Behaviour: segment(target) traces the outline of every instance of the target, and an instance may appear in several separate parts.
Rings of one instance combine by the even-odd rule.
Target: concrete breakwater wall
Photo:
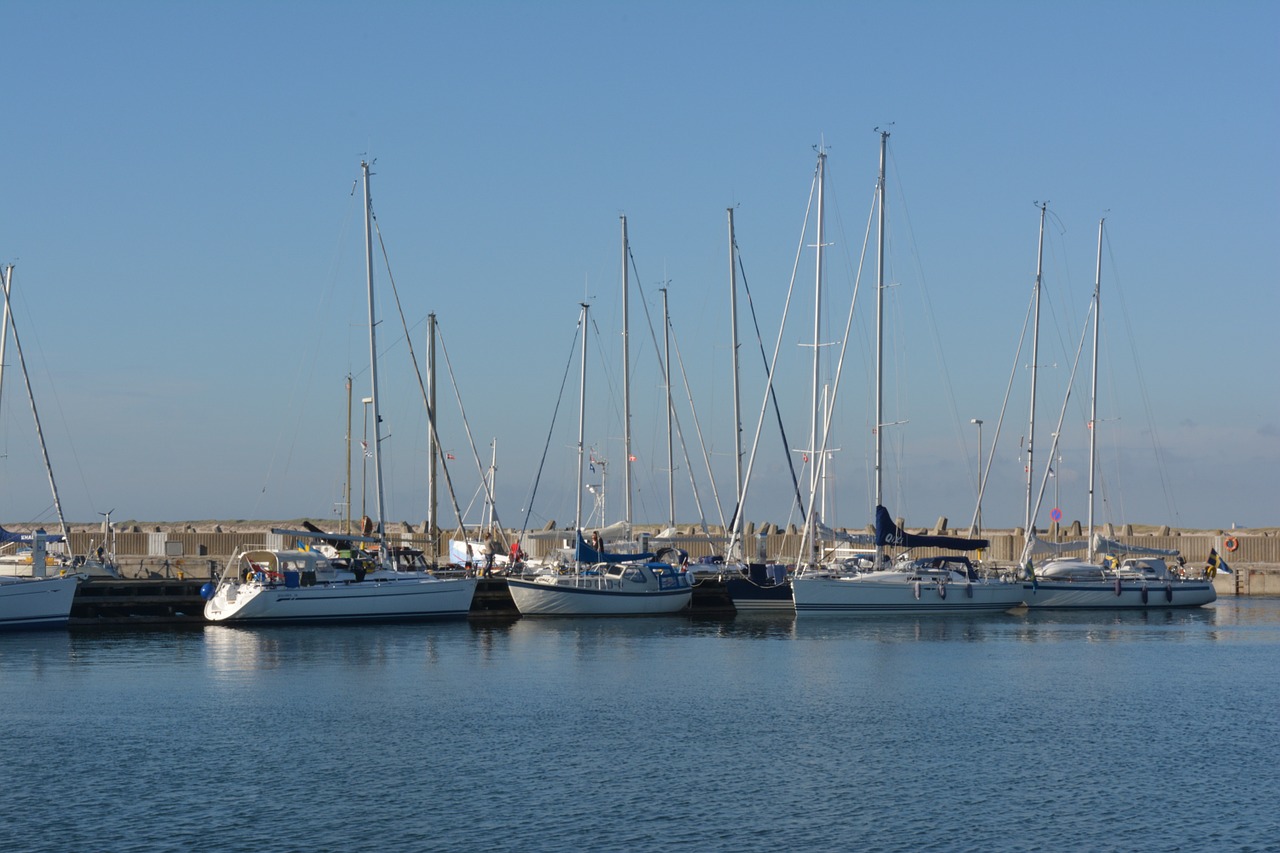
[[[257,545],[286,548],[295,544],[292,537],[270,533],[270,525],[255,529],[245,526],[232,531],[179,529],[167,529],[116,533],[115,540],[116,559],[126,577],[207,578],[218,571],[239,547]],[[1103,533],[1130,546],[1179,550],[1191,571],[1202,569],[1211,549],[1215,549],[1235,570],[1232,575],[1220,575],[1216,582],[1220,594],[1253,594],[1280,595],[1280,533],[1273,531],[1171,531],[1164,527],[1147,534],[1120,527]],[[761,544],[769,562],[794,563],[802,546],[802,536],[796,532],[770,532],[758,538],[754,531],[744,539],[745,552],[754,555]],[[991,546],[979,555],[984,562],[1005,566],[1016,564],[1025,540],[1021,530],[984,532]],[[725,542],[718,529],[708,537],[687,526],[673,543],[688,552],[692,561],[719,553]],[[402,525],[393,525],[388,536],[393,544],[421,549],[429,554],[447,555],[449,534],[444,532],[437,542]],[[542,531],[519,540],[523,550],[536,558],[544,557],[562,544],[573,534]],[[101,531],[94,529],[71,532],[71,552],[89,554],[101,543]],[[933,549],[918,549],[917,557],[943,552]],[[1061,539],[1078,539],[1078,532],[1066,530]],[[515,540],[519,533],[507,531],[504,544]],[[281,526],[296,529],[296,523],[283,522]],[[913,528],[911,532],[942,532]],[[1051,533],[1040,538],[1054,538]]]

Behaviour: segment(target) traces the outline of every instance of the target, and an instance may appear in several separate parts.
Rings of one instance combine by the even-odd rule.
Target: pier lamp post
[[[977,426],[978,444],[978,494],[976,516],[976,532],[980,535],[982,527],[981,509],[982,491],[982,474],[983,470],[982,459],[983,452],[982,435],[983,419],[973,418],[970,422]]]

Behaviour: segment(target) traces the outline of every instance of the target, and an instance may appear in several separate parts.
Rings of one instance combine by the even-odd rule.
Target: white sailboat
[[[32,563],[35,574],[22,576],[0,575],[0,631],[65,627],[68,623],[77,587],[82,578],[79,574],[61,574],[50,576],[44,575],[44,535],[38,533],[31,536],[33,557],[38,561]]]
[[[582,498],[584,490],[585,410],[587,359],[586,343],[588,304],[582,303],[579,323],[583,336],[577,449],[578,476],[573,557],[571,564],[562,568],[553,566],[531,576],[507,578],[508,587],[514,602],[522,615],[643,615],[675,613],[688,606],[693,595],[687,574],[670,563],[656,560],[648,553],[610,554],[602,548],[588,546],[582,535]],[[626,497],[626,532],[629,537],[632,531],[630,468],[631,462],[628,345],[628,258],[626,218],[622,216],[623,314],[624,473]]]
[[[882,503],[883,359],[883,318],[886,154],[888,131],[881,131],[878,189],[877,348],[875,459],[876,551],[871,570],[803,572],[791,580],[796,615],[852,616],[886,614],[937,614],[1005,611],[1021,605],[1022,593],[1019,585],[979,576],[965,557],[946,557],[897,565],[889,569],[881,569],[885,545],[901,547],[938,547],[967,550],[985,547],[986,541],[937,536],[914,536],[896,529]]]
[[[1021,561],[1024,566],[1030,565],[1034,554],[1049,550],[1064,551],[1086,549],[1085,558],[1057,557],[1031,569],[1032,576],[1023,583],[1024,600],[1028,607],[1040,609],[1134,609],[1202,606],[1215,601],[1216,593],[1212,581],[1206,578],[1188,579],[1169,569],[1166,559],[1178,557],[1178,551],[1127,546],[1095,537],[1094,528],[1094,505],[1096,464],[1098,356],[1102,249],[1105,219],[1101,219],[1098,231],[1098,250],[1093,301],[1093,321],[1091,403],[1089,420],[1088,537],[1085,543],[1044,543],[1036,538],[1032,524],[1028,523],[1028,539]],[[1105,552],[1102,563],[1093,562],[1100,552]],[[1121,562],[1121,554],[1129,556]],[[1028,518],[1034,520],[1034,511]]]
[[[45,547],[48,540],[66,537],[47,537],[41,530],[29,535],[12,533],[0,527],[0,543],[12,543],[24,546],[26,556],[22,566],[25,571],[16,571],[13,565],[0,567],[0,625],[0,631],[24,629],[55,628],[65,626],[69,620],[76,589],[83,575],[62,570],[55,576],[50,576]],[[0,383],[2,385],[4,350],[12,320],[9,299],[13,266],[6,267],[3,279],[4,301],[3,321],[0,325]],[[52,484],[52,470],[47,466],[48,458],[45,454],[46,468]],[[13,325],[15,345],[18,345],[17,330]],[[37,432],[40,433],[38,413],[36,417]],[[36,410],[32,397],[33,415]]]
[[[386,540],[379,401],[369,179],[369,163],[361,163],[363,175],[372,415],[374,425],[373,450],[377,515],[375,535],[365,537],[301,531],[275,530],[276,535],[320,539],[332,546],[345,543],[349,552],[343,556],[311,547],[292,549],[260,547],[240,549],[232,558],[217,585],[206,584],[205,618],[217,622],[307,622],[407,620],[465,616],[469,611],[478,580],[474,577],[441,579],[424,570],[401,571]],[[371,545],[370,553],[356,550],[358,545]]]

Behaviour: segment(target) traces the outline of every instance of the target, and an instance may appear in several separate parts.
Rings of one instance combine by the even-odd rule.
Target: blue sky
[[[978,417],[987,456],[1012,372],[1012,390],[982,512],[989,527],[1022,522],[1030,355],[1014,358],[1034,279],[1039,201],[1049,201],[1036,449],[1044,462],[1092,291],[1098,218],[1105,216],[1099,520],[1211,528],[1280,524],[1280,396],[1276,380],[1280,211],[1280,8],[1273,3],[281,3],[7,3],[0,261],[14,264],[14,310],[65,511],[70,521],[127,520],[336,518],[346,479],[346,375],[354,374],[356,438],[369,382],[358,164],[375,157],[374,206],[416,353],[423,357],[426,315],[433,311],[482,463],[497,443],[498,515],[508,525],[573,522],[578,364],[570,362],[580,301],[590,302],[588,442],[609,462],[607,517],[621,515],[619,215],[627,216],[635,267],[631,297],[636,521],[667,518],[664,402],[644,310],[660,318],[659,287],[668,287],[672,325],[725,514],[733,505],[726,208],[735,207],[738,246],[767,351],[772,353],[798,248],[819,142],[829,152],[826,343],[839,341],[874,187],[879,127],[890,126],[887,417],[886,503],[912,524],[967,524],[975,509]],[[382,261],[377,264],[388,521],[425,519],[425,416]],[[870,517],[869,349],[873,312],[861,294],[836,409],[827,514],[831,524],[862,527]],[[54,517],[21,378],[10,348],[0,411],[0,522],[45,521]],[[804,248],[777,365],[790,448],[808,441],[813,254]],[[1069,408],[1040,523],[1056,502],[1067,519],[1085,519],[1087,363]],[[764,432],[745,514],[750,521],[792,521],[777,428]],[[478,476],[449,377],[440,376],[440,427],[460,505],[474,523]],[[760,350],[741,300],[744,429],[750,442],[764,394]],[[681,379],[674,390],[706,517],[719,521]],[[677,451],[677,518],[696,519],[687,466]]]

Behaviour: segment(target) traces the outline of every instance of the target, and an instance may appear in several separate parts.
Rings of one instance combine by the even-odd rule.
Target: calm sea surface
[[[501,623],[63,632],[0,636],[0,848],[9,851],[447,851],[1108,850],[1280,850],[1280,599],[1227,599],[1193,611],[831,620],[741,616],[730,619],[525,619]]]

